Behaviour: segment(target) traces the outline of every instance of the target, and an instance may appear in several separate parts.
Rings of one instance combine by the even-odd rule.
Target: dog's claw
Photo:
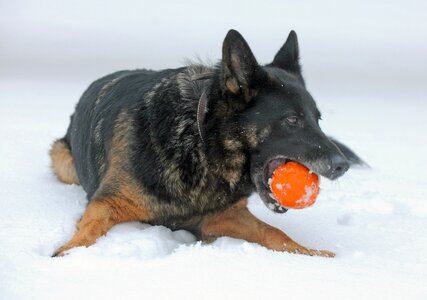
[[[58,251],[58,250],[54,252],[51,256],[52,258],[55,257],[62,257],[64,256],[64,252]]]
[[[336,254],[333,252],[326,250],[316,250],[315,249],[316,253],[315,255],[325,257],[335,257]]]
[[[68,248],[64,246],[63,246],[59,248],[52,254],[51,258],[52,257],[62,257],[66,255],[67,253],[65,252],[71,248]]]

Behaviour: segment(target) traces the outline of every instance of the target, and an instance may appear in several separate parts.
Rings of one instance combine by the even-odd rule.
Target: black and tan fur
[[[222,62],[216,66],[192,65],[183,68],[158,71],[141,70],[117,72],[95,81],[83,94],[72,117],[66,136],[54,142],[51,151],[53,171],[63,183],[82,184],[90,201],[73,238],[53,255],[63,255],[65,251],[77,246],[89,246],[116,224],[128,221],[139,221],[167,226],[173,229],[187,229],[204,241],[226,235],[258,243],[274,250],[325,256],[333,256],[332,252],[307,249],[293,241],[282,232],[255,218],[246,208],[247,197],[257,190],[266,204],[272,201],[261,188],[265,172],[284,157],[303,163],[319,174],[333,179],[343,174],[348,168],[347,161],[340,149],[347,151],[346,157],[360,161],[346,146],[339,147],[325,136],[325,153],[307,149],[296,156],[290,152],[275,150],[267,143],[277,142],[276,127],[280,112],[277,107],[268,107],[271,103],[262,104],[267,91],[281,90],[282,95],[300,93],[306,98],[305,84],[299,69],[296,36],[293,31],[271,65],[262,67],[257,63],[244,39],[238,32],[231,30],[224,41]],[[273,101],[285,103],[286,99],[279,99],[276,92]],[[204,95],[207,100],[206,107],[200,107]],[[308,106],[317,115],[315,105],[310,102]],[[283,212],[287,210],[274,206],[274,211]],[[289,86],[289,90],[283,90],[284,85]]]

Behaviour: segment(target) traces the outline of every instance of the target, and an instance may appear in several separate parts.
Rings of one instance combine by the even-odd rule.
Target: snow
[[[346,298],[421,299],[426,296],[427,244],[427,206],[423,191],[427,182],[425,174],[427,144],[424,127],[413,128],[410,133],[399,138],[399,143],[393,142],[393,130],[399,131],[400,123],[425,122],[426,104],[417,106],[410,115],[401,115],[399,124],[388,122],[388,131],[382,134],[374,129],[357,132],[347,129],[357,125],[357,114],[331,102],[324,110],[324,125],[359,152],[372,166],[371,170],[353,169],[337,182],[322,180],[320,194],[314,207],[277,215],[268,210],[255,194],[250,200],[250,210],[263,220],[283,230],[300,243],[310,247],[335,251],[338,257],[330,259],[273,252],[254,244],[230,238],[221,238],[209,245],[196,242],[190,233],[183,231],[172,232],[165,227],[131,223],[116,226],[89,248],[77,248],[64,258],[49,258],[53,251],[72,236],[75,225],[85,208],[85,194],[79,186],[60,184],[49,170],[48,149],[53,139],[63,134],[75,101],[86,83],[71,83],[67,85],[54,82],[3,81],[0,87],[2,103],[0,136],[3,142],[0,148],[1,189],[0,204],[0,293],[2,299],[91,299],[95,298],[113,299],[125,297],[131,299],[146,297],[162,299],[203,298],[241,298],[256,299],[262,297],[278,298],[287,295],[291,298]],[[360,101],[358,111],[371,106],[369,114],[381,114],[370,101]],[[388,110],[394,114],[405,109],[407,102],[396,102]],[[362,126],[375,128],[379,119],[366,116]],[[405,157],[405,165],[395,160]],[[329,107],[336,105],[335,113],[331,113]],[[351,120],[340,126],[341,119]],[[385,116],[380,116],[384,123],[388,121]],[[413,155],[404,155],[412,150]]]
[[[427,49],[425,3],[414,1],[409,7],[394,1],[369,3],[369,10],[356,1],[315,4],[302,1],[285,8],[267,0],[264,6],[230,4],[222,0],[207,9],[194,2],[191,10],[163,2],[136,8],[137,2],[128,1],[123,6],[79,1],[66,3],[13,1],[1,7],[0,30],[3,36],[0,51],[0,251],[0,299],[268,299],[427,299],[427,202],[424,189],[427,185],[427,102],[425,96],[426,61],[424,55]],[[117,225],[91,247],[73,249],[69,255],[61,258],[50,258],[51,253],[71,237],[87,202],[80,186],[60,184],[49,169],[48,149],[52,141],[65,133],[70,115],[77,100],[90,81],[106,73],[124,68],[147,67],[159,68],[179,66],[182,58],[198,53],[215,58],[220,57],[220,44],[226,30],[233,27],[242,31],[260,61],[267,62],[293,27],[299,35],[302,59],[308,86],[322,111],[324,131],[350,146],[370,164],[371,169],[352,169],[337,181],[321,180],[321,193],[312,207],[276,215],[266,208],[257,195],[250,197],[249,209],[262,220],[282,230],[304,246],[335,251],[336,258],[311,257],[271,251],[252,243],[225,237],[208,244],[198,243],[190,233],[135,222]],[[175,14],[182,16],[177,24],[161,24],[159,15],[168,20]],[[268,13],[270,17],[256,24],[256,18]],[[232,7],[243,13],[236,19]],[[153,41],[147,49],[145,41]]]

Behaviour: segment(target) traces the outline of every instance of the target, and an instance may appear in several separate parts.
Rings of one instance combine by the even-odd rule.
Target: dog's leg
[[[75,167],[74,162],[69,145],[64,138],[55,141],[52,146],[50,152],[51,159],[52,163],[52,168],[54,173],[61,182],[69,184],[79,184],[79,181]]]
[[[300,245],[294,241],[284,233],[278,229],[271,226],[261,221],[251,214],[247,208],[247,200],[244,199],[222,213],[206,216],[202,221],[200,229],[201,230],[202,238],[207,240],[222,236],[228,236],[243,239],[250,242],[254,242],[273,250],[280,251],[284,251],[292,253],[299,253],[309,255],[314,255],[328,257],[335,257],[334,253],[329,251],[309,249]]]
[[[129,201],[127,199],[113,196],[95,200],[92,200],[89,204],[83,216],[77,226],[77,231],[71,240],[55,252],[52,256],[63,256],[65,251],[78,246],[89,246],[95,243],[96,239],[105,234],[113,225],[124,222],[133,221],[147,221],[150,217],[149,211],[145,208]]]

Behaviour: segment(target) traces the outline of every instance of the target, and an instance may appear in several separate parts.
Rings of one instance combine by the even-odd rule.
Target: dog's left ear
[[[223,76],[222,80],[223,90],[235,95],[242,95],[248,100],[248,96],[253,88],[254,89],[257,78],[263,72],[261,67],[258,64],[249,46],[240,33],[235,30],[230,30],[226,36],[223,43],[222,60],[223,72]]]
[[[301,74],[301,68],[299,62],[299,50],[298,41],[296,33],[292,30],[289,35],[285,43],[278,52],[274,58],[273,62],[269,65],[272,66],[277,67],[293,73],[299,75]]]

